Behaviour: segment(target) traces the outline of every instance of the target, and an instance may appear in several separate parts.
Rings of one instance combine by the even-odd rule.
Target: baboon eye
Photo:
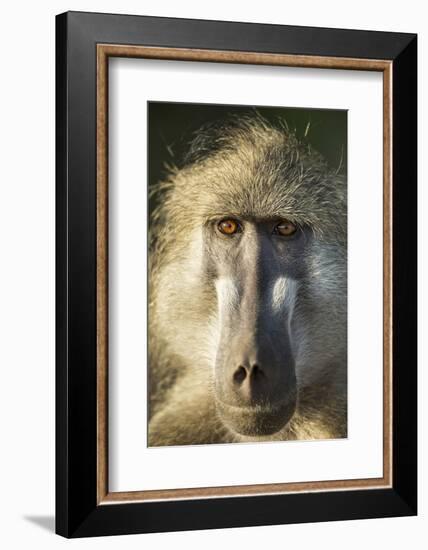
[[[220,232],[226,235],[232,235],[240,231],[240,226],[238,222],[236,220],[232,219],[224,219],[219,222],[217,226]]]
[[[284,220],[277,225],[274,230],[274,233],[279,235],[282,236],[290,236],[294,234],[297,230],[297,229],[296,225],[289,221],[285,220]]]

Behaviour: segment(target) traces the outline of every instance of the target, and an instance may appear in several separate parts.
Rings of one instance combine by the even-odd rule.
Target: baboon
[[[172,167],[166,180],[155,186],[157,201],[150,220],[149,281],[149,446],[289,440],[343,438],[347,433],[347,200],[346,179],[283,122],[270,122],[256,114],[209,125],[197,132],[180,168]]]

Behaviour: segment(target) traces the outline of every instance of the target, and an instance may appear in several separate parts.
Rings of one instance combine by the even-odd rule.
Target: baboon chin
[[[276,403],[261,405],[252,405],[244,407],[239,407],[228,405],[217,401],[216,406],[220,418],[231,431],[239,435],[250,436],[268,436],[276,433],[288,423],[294,413],[296,404],[295,399],[291,399]]]
[[[346,436],[346,312],[347,264],[346,239],[346,183],[344,178],[330,169],[320,155],[301,142],[282,125],[272,125],[256,114],[253,118],[236,119],[201,130],[197,135],[181,168],[172,170],[169,179],[158,186],[159,200],[150,222],[149,353],[150,418],[148,443],[152,446],[272,440],[338,438]]]

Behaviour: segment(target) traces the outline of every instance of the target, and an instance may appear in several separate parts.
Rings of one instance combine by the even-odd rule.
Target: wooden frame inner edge
[[[368,60],[356,58],[347,58],[227,51],[206,50],[103,44],[97,44],[97,216],[97,425],[97,504],[128,502],[212,498],[282,493],[384,488],[392,486],[392,130],[392,62],[383,60]],[[178,489],[119,492],[109,492],[108,487],[108,61],[109,57],[125,57],[249,64],[378,71],[383,72],[383,380],[383,478],[333,480],[329,481],[300,482]]]

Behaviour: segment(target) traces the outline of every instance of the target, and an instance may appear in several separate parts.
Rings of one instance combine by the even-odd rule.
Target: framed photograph
[[[56,16],[57,223],[56,530],[61,536],[74,537],[415,515],[417,510],[416,295],[416,97],[417,37],[409,34],[70,12]]]

